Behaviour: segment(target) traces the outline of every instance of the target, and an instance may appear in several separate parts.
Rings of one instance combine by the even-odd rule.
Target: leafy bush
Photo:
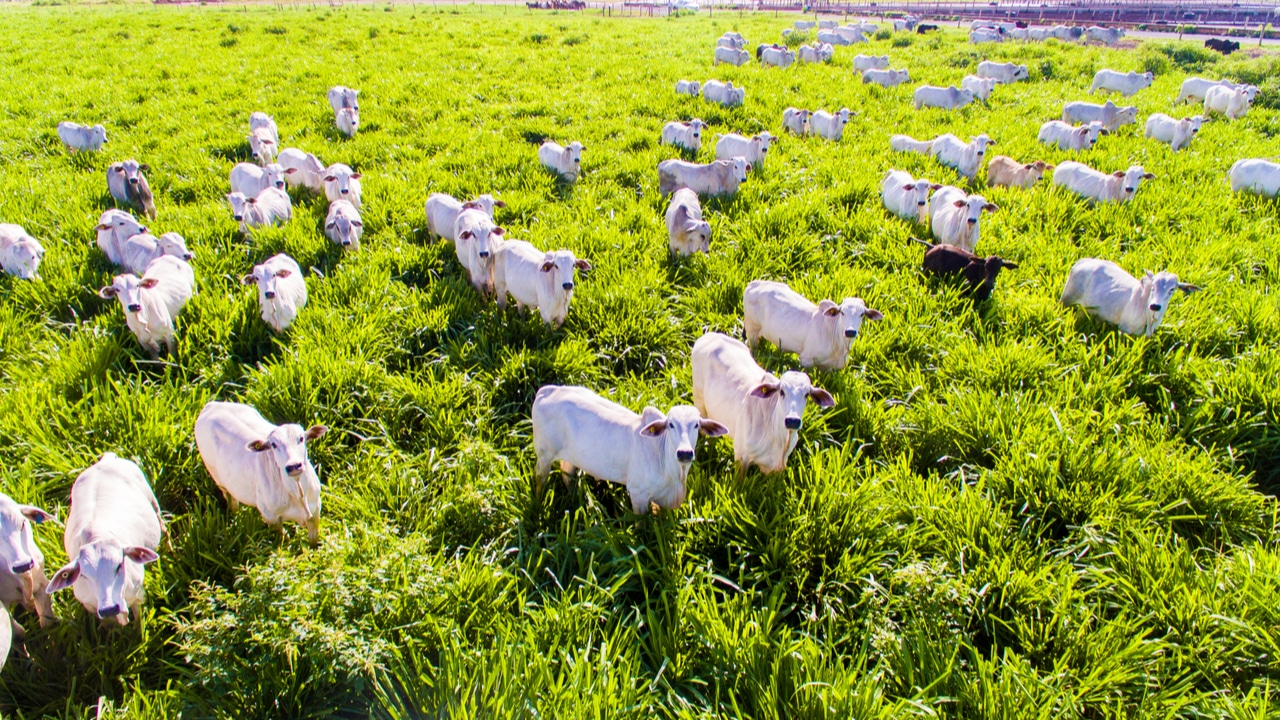
[[[886,40],[890,39],[893,34],[892,30],[887,28],[881,28],[874,34],[874,39],[879,41]]]
[[[897,48],[904,48],[909,46],[913,43],[914,39],[910,34],[899,34],[892,39],[891,46]]]
[[[1199,73],[1218,62],[1222,57],[1219,53],[1199,45],[1184,43],[1166,42],[1162,43],[1150,43],[1143,46],[1147,53],[1154,52],[1167,58],[1175,66],[1181,70],[1190,73]]]

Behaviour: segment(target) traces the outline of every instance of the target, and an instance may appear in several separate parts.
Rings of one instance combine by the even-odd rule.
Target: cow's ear
[[[916,186],[913,184],[908,184],[901,187],[905,191],[911,191]]]
[[[968,205],[967,201],[963,200],[957,200],[953,202],[953,206],[960,208],[966,207]]]
[[[1034,165],[1030,164],[1023,165],[1025,170],[1032,170],[1034,169]]]
[[[473,233],[470,231],[465,231],[459,234],[460,239],[468,240],[473,237]]]
[[[149,289],[154,287],[158,284],[158,280],[155,278],[145,278],[139,283],[139,287]]]
[[[1110,135],[1111,131],[1105,128],[1103,128],[1098,132],[1102,135]]]
[[[986,203],[983,209],[989,212],[995,212],[999,210],[999,207],[993,203]]]
[[[818,309],[821,314],[828,317],[834,317],[840,315],[840,307],[835,303],[829,299],[822,299],[818,305]]]
[[[114,298],[117,294],[116,288],[112,286],[106,286],[101,288],[98,292],[99,297],[106,299]]]
[[[297,171],[299,169],[295,168],[292,168],[292,167],[284,170],[284,174],[288,175],[293,173]]]
[[[40,508],[30,505],[22,505],[19,508],[24,517],[34,523],[39,524],[49,520],[55,520],[54,516]]]
[[[929,186],[932,191],[936,191],[942,189],[943,185],[941,184],[934,183]]]
[[[590,271],[592,268],[591,264],[585,259],[576,259],[574,264],[576,268],[582,271]]]
[[[146,164],[143,164],[139,166],[139,170],[141,171],[148,172],[150,171],[150,167]]]
[[[1118,178],[1124,178],[1126,174],[1122,171],[1116,171],[1112,173],[1112,176]]]
[[[326,182],[332,182],[337,180],[336,176],[332,175],[328,175],[322,179]]]
[[[1153,173],[1147,172],[1146,171],[1143,175],[1144,180],[1145,179],[1153,179],[1156,177]]]
[[[286,278],[292,275],[292,271],[286,268],[281,268],[275,272],[275,277]]]
[[[505,233],[505,229],[501,227],[496,227],[491,230],[491,234],[496,235],[502,237]]]
[[[253,440],[246,444],[246,449],[255,452],[261,452],[269,449],[270,447],[269,442],[262,440]]]
[[[542,263],[540,267],[541,272],[549,272],[555,268],[554,262],[547,260]]]
[[[750,396],[761,398],[768,398],[775,394],[780,388],[780,384],[776,382],[766,382],[760,384],[749,393]]]
[[[1178,282],[1177,288],[1188,294],[1201,291],[1202,288],[1193,284],[1188,283]]]
[[[140,564],[147,564],[155,561],[159,559],[158,555],[155,551],[145,547],[139,546],[131,546],[123,549],[123,554],[130,559]]]
[[[80,574],[79,561],[77,557],[77,559],[60,568],[54,576],[49,582],[46,588],[46,594],[52,594],[64,589],[71,587]]]
[[[351,220],[351,225],[355,227],[362,228],[363,226],[362,222],[358,220]]]
[[[241,280],[242,284],[247,285],[255,284],[257,282],[257,278],[252,274],[247,274],[242,276]]]
[[[832,395],[827,391],[821,388],[811,387],[807,397],[813,400],[821,407],[828,408],[833,407],[835,403]]]
[[[325,435],[329,430],[328,426],[320,425],[314,425],[307,429],[304,436],[307,441],[315,440]]]
[[[359,179],[363,176],[362,175],[361,173],[355,173],[350,176],[351,179]]]
[[[666,431],[668,423],[665,417],[662,419],[653,421],[647,424],[639,430],[639,434],[646,437],[655,437],[659,436]]]
[[[883,319],[883,313],[875,309],[867,308],[864,313],[864,318],[869,320],[878,321]]]
[[[699,427],[700,433],[708,437],[718,437],[728,434],[728,428],[720,423],[710,419],[701,419]]]

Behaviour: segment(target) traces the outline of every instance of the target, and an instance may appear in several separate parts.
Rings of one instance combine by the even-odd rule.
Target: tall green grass
[[[148,567],[146,616],[125,628],[102,628],[66,594],[56,604],[65,622],[45,631],[25,616],[30,638],[0,674],[0,708],[13,717],[754,717],[1274,717],[1277,705],[1280,570],[1274,489],[1280,481],[1280,315],[1276,204],[1231,194],[1224,175],[1234,160],[1280,153],[1274,57],[1221,59],[1176,45],[1113,50],[1046,44],[971,47],[955,31],[839,49],[832,66],[711,68],[714,37],[737,28],[753,43],[774,41],[789,19],[729,13],[651,21],[485,7],[5,9],[0,65],[0,220],[21,223],[48,248],[40,283],[0,277],[0,475],[3,491],[63,516],[74,476],[108,449],[139,461],[172,519],[160,562]],[[543,383],[582,383],[634,407],[688,402],[688,348],[707,329],[740,333],[741,289],[753,278],[783,279],[811,297],[859,295],[886,314],[855,342],[849,370],[812,375],[838,399],[830,412],[812,410],[786,475],[735,481],[728,442],[704,444],[683,509],[647,519],[630,515],[624,490],[586,478],[534,498],[527,406]],[[1082,157],[1108,172],[1138,162],[1157,174],[1129,205],[1092,208],[1048,184],[1028,192],[975,186],[1002,209],[984,221],[982,249],[1018,262],[985,306],[920,273],[913,228],[882,211],[877,185],[890,166],[954,184],[956,175],[922,157],[890,154],[888,135],[991,134],[1001,154],[1059,162],[1069,155],[1038,145],[1035,133],[1103,67],[1158,70],[1155,85],[1135,97],[1142,114],[1165,111],[1188,71],[1262,82],[1261,106],[1237,123],[1209,122],[1188,151],[1175,154],[1126,127]],[[93,294],[113,272],[92,242],[108,163],[132,156],[150,164],[160,215],[153,228],[184,233],[195,253],[200,290],[179,322],[177,358],[147,362],[114,305]],[[276,422],[326,423],[335,430],[310,449],[324,484],[324,540],[312,551],[292,528],[280,539],[249,509],[231,517],[199,460],[190,430],[202,404],[214,398],[248,401]],[[675,153],[657,142],[664,121],[700,116],[717,132],[779,131],[780,112],[789,105],[858,111],[841,143],[785,137],[735,198],[705,203],[714,234],[710,257],[669,259],[654,166]],[[563,330],[479,300],[448,247],[428,241],[422,202],[435,190],[465,196],[493,190],[510,205],[498,217],[512,236],[591,259]],[[322,237],[323,200],[299,195],[292,224],[242,239],[221,200],[254,109],[274,114],[285,142],[364,172],[366,234],[360,252],[344,256]],[[1127,337],[1056,302],[1068,267],[1081,256],[1112,258],[1133,271],[1170,269],[1207,290],[1177,300],[1152,338]],[[851,75],[853,53],[885,51],[918,82],[956,83],[984,57],[1028,63],[1033,78],[955,113],[911,111],[909,86],[886,92]],[[254,263],[285,250],[305,268],[311,301],[289,333],[273,338],[238,279]],[[535,146],[545,138],[585,143],[583,179],[566,187],[538,167]],[[675,80],[713,78],[747,87],[746,106],[729,111],[673,94]],[[111,141],[102,155],[67,156],[53,130],[62,119],[106,123]],[[334,130],[324,91],[335,83],[361,88],[362,131],[349,141]],[[62,563],[60,527],[46,523],[37,534],[51,567]],[[775,371],[795,366],[795,357],[766,349],[761,362]]]

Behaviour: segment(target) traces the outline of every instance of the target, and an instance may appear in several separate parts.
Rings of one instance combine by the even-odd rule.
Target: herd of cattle
[[[634,412],[583,387],[543,386],[531,408],[538,487],[556,464],[568,475],[575,470],[626,486],[635,513],[680,507],[699,436],[731,438],[737,471],[781,472],[797,443],[807,403],[831,408],[835,400],[801,371],[770,374],[752,356],[761,339],[798,356],[801,368],[842,369],[865,321],[884,317],[858,297],[813,302],[782,283],[760,279],[747,284],[743,298],[744,342],[720,333],[707,332],[692,347],[693,404]],[[48,579],[31,527],[53,516],[0,494],[0,614],[20,603],[47,625],[55,619],[48,595],[68,587],[90,613],[125,625],[142,601],[143,566],[155,560],[163,527],[159,505],[140,467],[109,452],[74,481],[64,539],[69,562]],[[233,512],[241,504],[253,506],[275,528],[286,521],[304,526],[313,545],[318,539],[322,494],[306,445],[328,432],[325,426],[273,425],[247,404],[214,401],[204,406],[193,428],[198,451]],[[494,217],[505,204],[487,193],[467,202],[436,192],[424,204],[429,235],[452,242],[460,265],[476,291],[504,308],[510,296],[520,310],[537,309],[546,324],[557,327],[566,321],[578,271],[592,266],[568,250],[546,251],[507,236]],[[358,250],[362,231],[360,173],[293,147],[277,151],[280,137],[273,118],[259,111],[250,115],[248,143],[255,162],[233,167],[226,199],[243,232],[291,220],[292,206],[286,187],[323,194],[329,202],[324,234],[343,249]],[[176,232],[155,237],[125,208],[103,212],[96,229],[98,246],[110,262],[125,270],[98,294],[119,300],[129,328],[152,358],[174,350],[174,320],[195,291],[194,255]],[[882,179],[881,199],[888,212],[933,232],[922,262],[925,272],[962,277],[976,301],[987,300],[1001,271],[1019,266],[998,256],[977,256],[982,214],[999,210],[982,196],[890,168]],[[665,217],[671,254],[710,253],[711,227],[702,214],[701,197],[732,194],[767,158],[774,136],[762,131],[754,135],[724,134],[715,144],[715,161],[703,164],[675,157],[657,164],[660,193],[671,196]],[[1132,334],[1149,335],[1161,324],[1173,293],[1199,290],[1168,271],[1135,278],[1109,259],[1083,258],[1072,267],[1060,298]],[[1139,165],[1105,174],[1078,162],[1019,161],[999,154],[988,161],[987,185],[1032,189],[1044,175],[1092,203],[1128,202],[1152,175]],[[280,253],[255,266],[241,281],[257,286],[262,319],[278,334],[288,328],[308,300],[302,270],[292,258]],[[1061,119],[1044,123],[1038,139],[1063,150],[1086,151],[1119,127],[1137,122],[1137,107],[1067,102]],[[917,107],[954,108],[989,96],[997,87],[1030,79],[1026,66],[982,61],[960,89],[921,86],[913,97]],[[983,133],[967,143],[950,133],[923,141],[899,134],[889,139],[892,151],[925,154],[973,183],[994,140]],[[1205,110],[1236,119],[1249,109],[1257,87],[1191,77],[1175,101],[1203,100]],[[154,219],[157,213],[143,163],[128,159],[107,168],[107,190],[117,203]],[[6,272],[35,280],[44,249],[18,225],[0,225],[0,259]],[[853,113],[786,109],[781,132],[839,141]],[[1280,190],[1280,164],[1246,158],[1230,168],[1231,188],[1273,196]],[[536,152],[541,164],[568,184],[579,180],[584,144],[546,142]],[[1179,149],[1188,146],[1205,117],[1177,119],[1158,113],[1148,116],[1145,136]],[[708,125],[695,119],[664,126],[661,143],[697,155]],[[358,129],[358,91],[336,86],[328,94],[337,127],[348,137]],[[57,134],[71,151],[99,151],[107,141],[104,127],[61,123]],[[727,83],[681,81],[676,91],[731,106],[742,105],[745,92]],[[1151,84],[1152,76],[1102,70],[1090,88],[1132,95]],[[857,55],[854,70],[880,84],[889,58]],[[746,46],[740,34],[727,33],[717,42],[716,61]],[[0,624],[0,645],[23,633],[16,621]],[[786,64],[763,45],[756,54],[765,64]],[[814,48],[814,62],[830,60],[830,48]]]

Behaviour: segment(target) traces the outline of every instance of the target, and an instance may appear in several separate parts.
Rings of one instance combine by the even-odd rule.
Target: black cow
[[[995,286],[996,279],[1002,269],[1017,269],[1017,264],[1004,260],[998,256],[980,257],[951,245],[932,244],[917,238],[909,238],[912,241],[928,247],[923,259],[922,267],[925,271],[942,276],[961,273],[969,285],[975,300],[979,302],[985,301],[990,295]]]
[[[923,34],[929,32],[938,30],[938,25],[934,24],[921,24],[916,27],[916,32],[919,34]]]
[[[1214,38],[1204,41],[1204,46],[1221,53],[1224,55],[1229,55],[1233,52],[1239,50],[1240,46],[1239,42]]]

